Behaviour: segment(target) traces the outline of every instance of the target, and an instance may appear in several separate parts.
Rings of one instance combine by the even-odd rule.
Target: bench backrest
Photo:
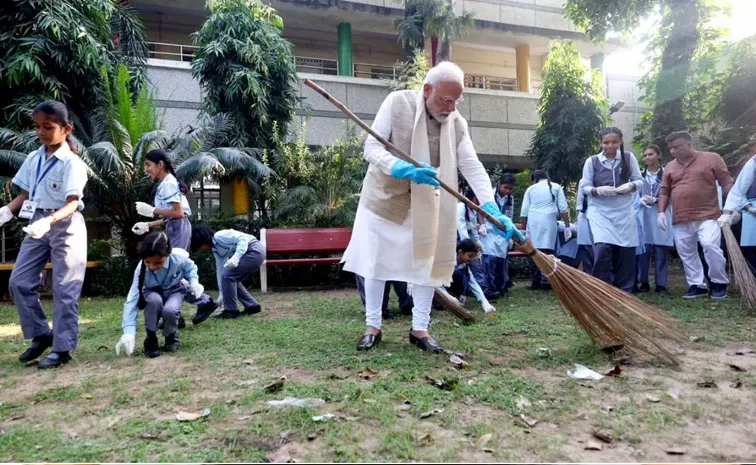
[[[265,246],[268,254],[323,253],[337,253],[345,251],[351,237],[352,228],[334,228],[312,229],[265,229]]]

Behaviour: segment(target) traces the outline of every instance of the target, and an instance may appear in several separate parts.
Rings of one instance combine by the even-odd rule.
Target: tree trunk
[[[670,11],[668,22],[672,24],[669,39],[663,52],[660,72],[656,84],[656,104],[651,126],[651,135],[656,143],[664,148],[665,159],[670,156],[663,139],[671,132],[683,130],[687,127],[684,115],[682,98],[687,92],[687,84],[692,60],[700,38],[698,28],[700,0],[667,0]]]
[[[438,56],[437,58],[439,62],[444,61],[451,61],[451,39],[446,38],[441,40],[439,49],[438,50]]]
[[[438,61],[438,45],[439,41],[437,37],[433,36],[431,40],[431,52],[432,61],[431,59],[432,66],[436,66],[436,65]]]

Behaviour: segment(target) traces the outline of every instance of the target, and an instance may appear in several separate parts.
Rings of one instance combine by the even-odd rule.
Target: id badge
[[[24,201],[18,216],[23,219],[31,220],[37,208],[37,203],[29,200]]]

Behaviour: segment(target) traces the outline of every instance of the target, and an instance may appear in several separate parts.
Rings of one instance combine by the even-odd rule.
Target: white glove
[[[459,299],[454,298],[460,303],[460,305],[464,306],[466,303],[466,299],[468,298],[464,295],[461,295]],[[451,296],[449,296],[453,298],[455,297]]]
[[[720,228],[722,228],[726,225],[732,225],[736,223],[734,214],[730,213],[725,213],[721,215],[717,221],[719,225]]]
[[[190,284],[189,289],[191,293],[194,297],[199,298],[203,295],[204,291],[204,288],[200,283],[197,282]]]
[[[601,186],[596,188],[596,193],[599,197],[600,196],[612,197],[617,195],[617,189],[611,186]]]
[[[732,213],[733,219],[733,224],[737,224],[742,218],[742,215],[740,211],[735,211]]]
[[[486,301],[482,305],[484,312],[488,314],[489,313],[495,313],[496,311],[495,307],[493,307],[490,303]]]
[[[508,242],[508,245],[507,250],[513,250],[514,246],[514,241],[510,239]]]
[[[487,234],[487,226],[486,228],[485,224],[481,224],[480,226],[479,224],[478,231],[479,235],[485,237]]]
[[[236,257],[232,257],[228,259],[224,265],[224,268],[236,268],[239,264],[239,259]]]
[[[666,215],[664,212],[660,212],[657,216],[657,225],[661,230],[666,231],[668,226],[668,223]]]
[[[0,226],[4,225],[5,224],[14,218],[14,216],[10,210],[7,206],[3,206],[0,210]]]
[[[139,215],[151,218],[155,216],[154,215],[155,207],[143,202],[136,202],[136,210]]]
[[[149,224],[146,222],[138,222],[132,227],[132,231],[135,235],[139,235],[140,236],[145,234],[149,232]]]
[[[45,235],[46,233],[50,231],[52,222],[52,217],[48,216],[40,219],[34,222],[23,228],[22,227],[23,231],[34,239],[39,239]]]
[[[573,235],[572,231],[570,227],[565,227],[564,232],[564,238],[565,242],[569,241],[573,236]]]
[[[128,356],[133,354],[135,347],[135,334],[123,334],[118,342],[115,347],[116,355],[119,356],[122,350]]]
[[[634,192],[637,186],[634,183],[628,182],[616,188],[616,192],[618,195],[622,195]]]

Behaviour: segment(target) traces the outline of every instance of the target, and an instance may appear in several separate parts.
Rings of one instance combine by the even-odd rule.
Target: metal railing
[[[506,78],[490,76],[465,74],[465,87],[492,90],[515,91],[519,91],[519,82],[517,78]]]
[[[371,79],[395,79],[397,70],[395,66],[378,65],[374,64],[360,63],[354,63],[352,75],[355,77]]]
[[[148,42],[149,54],[150,58],[171,60],[180,61],[191,62],[195,53],[198,49],[198,47],[187,45],[153,42]]]
[[[294,58],[297,69],[298,72],[315,74],[334,75],[338,75],[338,60],[307,57],[295,56]]]

